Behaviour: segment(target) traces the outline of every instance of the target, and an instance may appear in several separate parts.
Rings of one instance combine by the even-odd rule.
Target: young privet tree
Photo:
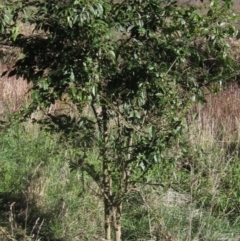
[[[190,103],[203,98],[204,90],[218,82],[230,80],[236,73],[236,65],[230,54],[228,40],[236,31],[231,23],[230,1],[211,1],[205,14],[199,12],[194,6],[186,5],[178,6],[170,1],[166,4],[158,0],[132,0],[118,1],[96,0],[79,0],[49,1],[23,0],[1,6],[1,44],[22,48],[22,58],[18,60],[10,74],[24,77],[33,83],[32,92],[32,102],[24,114],[28,114],[37,109],[46,109],[57,100],[67,99],[76,106],[80,117],[75,119],[67,115],[55,116],[49,114],[45,120],[51,120],[53,127],[62,132],[66,141],[73,143],[75,149],[84,154],[70,164],[72,168],[79,168],[89,174],[99,186],[103,199],[105,211],[105,239],[111,240],[112,227],[116,241],[121,241],[121,222],[122,204],[125,197],[154,165],[165,160],[164,152],[170,147],[173,140],[179,137],[183,126],[187,109]],[[91,163],[88,157],[89,150],[94,150],[98,156],[98,163]],[[32,25],[33,32],[23,31],[26,25]],[[85,113],[90,107],[91,113]]]

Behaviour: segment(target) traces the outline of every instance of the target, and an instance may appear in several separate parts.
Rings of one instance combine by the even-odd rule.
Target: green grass
[[[9,224],[7,219],[2,218],[0,226],[8,226],[10,231],[14,235],[19,232],[19,226],[22,226],[26,236],[33,234],[37,235],[45,240],[94,240],[94,236],[99,237],[102,233],[101,204],[100,200],[91,193],[96,188],[92,185],[88,188],[89,182],[86,178],[83,188],[83,180],[82,173],[70,173],[68,162],[70,157],[69,153],[60,142],[57,135],[51,136],[50,134],[40,130],[37,126],[26,126],[17,124],[1,134],[0,144],[1,152],[0,167],[1,165],[1,175],[0,192],[3,204],[1,212],[6,214],[10,209],[9,204],[13,204],[13,220]],[[87,195],[83,195],[83,189],[85,189]]]

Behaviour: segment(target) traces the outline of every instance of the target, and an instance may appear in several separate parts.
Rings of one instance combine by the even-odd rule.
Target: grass
[[[1,219],[0,226],[8,227],[10,234],[17,240],[26,240],[31,237],[31,240],[49,240],[92,240],[102,234],[101,228],[101,212],[102,208],[98,197],[93,194],[94,186],[91,185],[88,191],[88,195],[83,195],[82,173],[71,174],[69,169],[68,162],[70,155],[60,144],[57,136],[52,136],[47,133],[40,131],[38,127],[17,125],[12,127],[6,132],[1,134],[1,144],[0,142],[2,156],[0,161],[1,167],[1,175],[2,181],[0,185],[0,192],[3,205],[1,207]],[[11,219],[7,217],[9,212],[12,214]],[[89,181],[85,179],[86,189]],[[20,238],[19,231],[22,235]]]

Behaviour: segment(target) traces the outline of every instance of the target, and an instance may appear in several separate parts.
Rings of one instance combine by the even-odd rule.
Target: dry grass
[[[195,130],[193,135],[196,135],[196,132],[201,133],[202,138],[204,138],[203,142],[207,143],[218,142],[229,143],[233,142],[240,141],[240,88],[237,83],[233,83],[223,90],[218,93],[209,95],[207,98],[207,103],[203,104],[197,104],[194,111],[197,113],[197,118],[195,122]]]
[[[2,76],[0,79],[0,117],[4,117],[7,114],[13,113],[19,110],[22,106],[24,102],[28,100],[28,98],[29,98],[27,94],[31,84],[22,78],[17,79],[15,76],[9,77],[7,75],[3,76],[2,75],[5,71],[9,71],[12,67],[5,65],[1,65],[0,68],[0,76]]]

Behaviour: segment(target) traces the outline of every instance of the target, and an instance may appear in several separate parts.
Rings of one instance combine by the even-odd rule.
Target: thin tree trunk
[[[103,165],[104,173],[104,184],[103,182],[104,188],[104,210],[105,228],[105,238],[107,241],[111,241],[111,236],[112,216],[112,211],[111,206],[112,208],[111,199],[111,179],[109,176],[109,172],[108,165],[105,160]]]
[[[112,182],[109,167],[109,162],[107,158],[107,152],[105,148],[103,148],[101,155],[103,158],[103,163],[102,167],[103,175],[103,186],[104,202],[104,206],[105,234],[105,238],[107,241],[111,241],[111,228],[112,222],[111,224],[112,208],[111,210],[112,204],[112,199],[111,201],[112,195]],[[108,122],[107,109],[104,102],[103,102],[102,107],[102,128],[101,128],[103,136],[103,143],[105,144],[107,143],[108,133]]]
[[[105,197],[104,200],[104,212],[105,226],[104,224],[105,228],[105,238],[107,241],[111,241],[111,213],[108,200]]]
[[[121,218],[122,206],[122,202],[116,205],[118,206],[114,207],[113,208],[113,217],[114,227],[115,237],[115,241],[119,241],[123,240],[121,238],[122,233],[120,232],[122,231],[121,228]]]

